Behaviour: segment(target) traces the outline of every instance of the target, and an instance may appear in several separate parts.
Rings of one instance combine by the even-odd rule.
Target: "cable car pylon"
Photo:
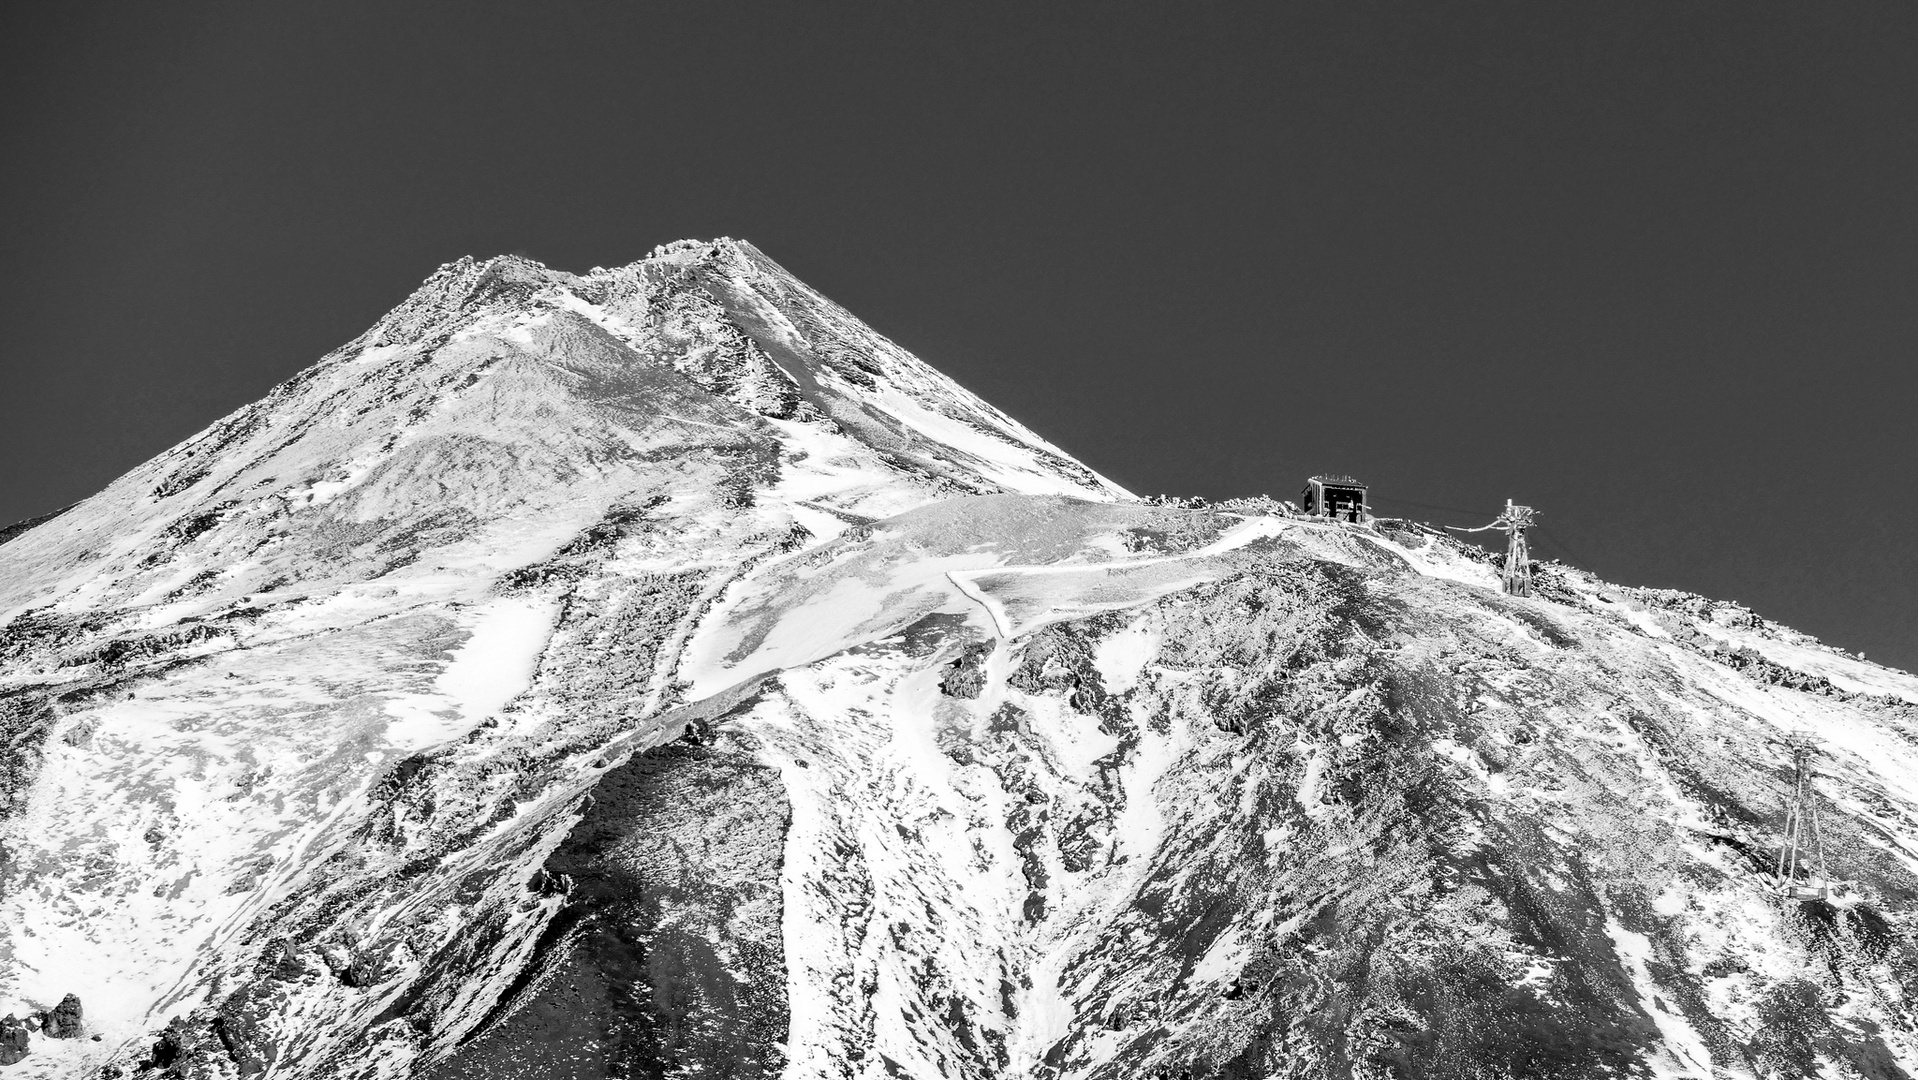
[[[1786,743],[1793,760],[1793,779],[1776,871],[1782,893],[1799,900],[1826,899],[1830,886],[1811,763],[1818,750],[1817,741],[1810,735],[1800,732],[1787,736]],[[1798,876],[1802,868],[1806,880],[1801,883]]]
[[[1506,531],[1508,535],[1508,546],[1501,576],[1502,589],[1506,594],[1518,596],[1532,596],[1532,578],[1531,563],[1525,532],[1532,525],[1537,512],[1529,506],[1516,505],[1508,498],[1505,509],[1495,521],[1488,525],[1474,529],[1467,529],[1451,526],[1446,527],[1465,534],[1495,529]]]

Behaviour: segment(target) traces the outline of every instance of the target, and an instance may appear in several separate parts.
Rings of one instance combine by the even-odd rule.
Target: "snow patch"
[[[1192,982],[1209,983],[1223,983],[1236,979],[1250,957],[1250,947],[1238,927],[1234,926],[1226,929],[1212,944],[1207,951],[1195,964],[1189,978]]]
[[[494,714],[530,683],[537,660],[551,634],[558,613],[556,600],[543,596],[503,598],[484,606],[477,614],[469,637],[437,680],[437,689],[448,697],[463,716],[476,720]]]
[[[1092,661],[1106,688],[1111,693],[1122,694],[1136,686],[1145,666],[1157,653],[1159,645],[1158,636],[1141,617],[1120,631],[1101,640],[1094,649]]]
[[[1711,1080],[1714,1076],[1710,1051],[1704,1040],[1676,1008],[1666,1004],[1649,972],[1647,963],[1652,957],[1651,943],[1646,935],[1627,930],[1613,917],[1607,917],[1606,931],[1622,964],[1632,977],[1641,1008],[1657,1026],[1663,1039],[1661,1051],[1653,1054],[1648,1064],[1654,1075],[1662,1080]]]

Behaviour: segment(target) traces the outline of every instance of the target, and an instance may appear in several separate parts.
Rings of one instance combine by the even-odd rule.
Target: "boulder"
[[[17,1063],[27,1057],[29,1052],[29,1032],[24,1023],[12,1014],[7,1014],[0,1022],[0,1065],[9,1065]]]
[[[138,1065],[139,1072],[167,1068],[179,1060],[185,1047],[180,1018],[176,1017],[161,1031],[156,1042],[149,1052],[149,1057]]]
[[[73,1039],[82,1035],[82,1004],[77,995],[69,993],[50,1011],[42,1017],[43,1033],[50,1038]]]

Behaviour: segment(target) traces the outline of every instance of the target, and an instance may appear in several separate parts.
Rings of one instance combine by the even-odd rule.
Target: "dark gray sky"
[[[38,4],[15,1],[0,16],[0,349],[0,521],[66,505],[269,388],[365,328],[439,263],[519,251],[566,270],[627,262],[676,237],[743,236],[921,356],[1136,492],[1293,495],[1308,472],[1349,470],[1372,483],[1382,510],[1465,507],[1423,515],[1476,525],[1512,497],[1542,509],[1540,547],[1616,580],[1723,596],[1873,658],[1918,669],[1918,445],[1910,419],[1918,382],[1918,5],[1830,3],[968,4]]]

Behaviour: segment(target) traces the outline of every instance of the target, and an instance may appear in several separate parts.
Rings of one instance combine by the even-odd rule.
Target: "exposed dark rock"
[[[281,981],[290,981],[304,978],[310,970],[292,943],[285,940],[277,940],[270,943],[263,952],[258,968],[266,977]]]
[[[24,1060],[30,1052],[30,1036],[26,1025],[13,1014],[9,1014],[0,1019],[0,1065],[11,1065]]]
[[[993,651],[991,643],[977,643],[966,647],[950,665],[940,684],[941,692],[950,697],[965,699],[977,699],[985,684],[985,663]]]
[[[211,1027],[240,1077],[251,1076],[265,1072],[277,1055],[277,1048],[267,1034],[258,1011],[228,1008],[215,1015]]]
[[[80,998],[70,992],[51,1010],[45,1014],[42,1023],[42,1031],[48,1038],[75,1039],[82,1035],[82,1006]]]
[[[108,668],[117,668],[149,658],[164,655],[200,642],[231,636],[231,629],[200,622],[161,632],[112,639],[97,647],[68,657],[61,662],[61,667],[72,667],[89,664],[98,664]]]
[[[537,894],[562,889],[568,900],[540,946],[540,954],[481,1036],[422,1077],[440,1080],[526,1075],[558,1080],[624,1076],[755,1080],[779,1075],[787,1020],[778,874],[789,813],[775,770],[762,766],[721,734],[713,744],[676,741],[643,754],[601,779],[589,812],[528,886]]]
[[[354,951],[350,959],[338,973],[341,980],[347,986],[361,989],[375,986],[391,978],[394,972],[390,951],[382,948],[364,948]]]
[[[141,1072],[157,1069],[169,1069],[181,1060],[184,1052],[185,1042],[180,1023],[177,1017],[169,1026],[160,1032],[146,1059],[137,1067]]]
[[[165,1080],[208,1080],[230,1074],[234,1063],[219,1027],[218,1017],[176,1016],[158,1034],[146,1057],[135,1064],[135,1075],[153,1074]]]

